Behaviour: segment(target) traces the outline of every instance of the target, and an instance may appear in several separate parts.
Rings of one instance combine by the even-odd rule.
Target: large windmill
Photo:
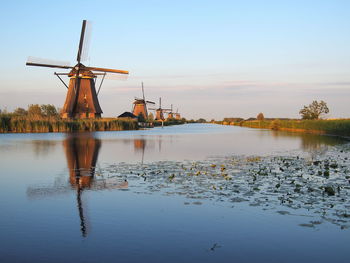
[[[166,112],[172,111],[172,109],[163,109],[161,105],[161,96],[159,99],[159,108],[155,109],[155,108],[150,109],[150,110],[154,110],[156,111],[156,115],[155,120],[163,121],[165,120],[164,115],[165,111]]]
[[[128,74],[128,71],[113,69],[86,66],[81,63],[83,54],[86,50],[87,43],[85,33],[87,25],[87,21],[83,20],[82,28],[77,56],[77,64],[73,67],[66,65],[58,65],[46,63],[41,61],[37,62],[28,60],[26,64],[28,66],[35,66],[66,69],[72,69],[69,73],[54,73],[63,83],[68,89],[65,102],[62,111],[62,118],[96,118],[101,117],[102,111],[97,97],[104,79],[106,73]],[[98,75],[103,75],[98,92],[96,93],[95,83]],[[68,87],[59,75],[61,75],[67,75],[70,79]],[[93,71],[102,72],[104,73],[96,73]]]
[[[143,115],[144,119],[146,120],[148,117],[147,104],[155,104],[155,102],[150,101],[146,101],[145,99],[143,82],[141,83],[142,89],[142,98],[135,98],[135,100],[133,103],[133,108],[132,113],[136,116],[138,117],[140,114]]]

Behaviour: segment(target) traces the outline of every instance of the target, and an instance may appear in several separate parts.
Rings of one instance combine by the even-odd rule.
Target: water
[[[348,174],[346,142],[339,138],[204,124],[193,124],[138,131],[108,132],[69,134],[0,134],[1,181],[0,188],[0,262],[174,262],[348,262],[349,224],[348,214],[349,210],[347,181],[343,177]],[[337,167],[329,169],[330,177],[315,176],[306,179],[299,176],[313,169],[323,170],[327,161],[337,162]],[[278,163],[282,166],[291,155],[286,171],[251,179],[256,175],[245,177],[249,173],[261,173],[260,169],[271,169]],[[343,189],[330,197],[317,187],[330,183]],[[308,164],[309,160],[322,162],[319,166]],[[295,192],[290,189],[289,185],[302,189]],[[312,186],[315,190],[311,192],[303,189]],[[290,177],[283,177],[287,171],[292,171]],[[282,185],[276,190],[271,190],[277,183]],[[313,205],[304,202],[313,198]],[[286,198],[287,202],[280,202],[281,196]]]

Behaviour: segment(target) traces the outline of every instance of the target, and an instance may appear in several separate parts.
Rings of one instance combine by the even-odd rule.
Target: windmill
[[[151,104],[155,105],[155,102],[150,101],[146,101],[145,99],[143,82],[141,83],[142,89],[142,99],[140,98],[136,98],[135,96],[135,100],[133,103],[133,108],[132,112],[135,116],[139,116],[141,113],[146,121],[147,117],[148,119],[147,104]]]
[[[173,108],[173,104],[171,104],[171,109],[169,113],[168,111],[168,119],[173,119],[174,117]]]
[[[28,66],[34,66],[67,69],[71,69],[70,73],[54,73],[68,89],[65,102],[62,111],[62,118],[97,118],[101,117],[102,111],[97,97],[107,72],[128,75],[128,71],[114,69],[94,67],[86,66],[81,63],[83,59],[83,55],[86,55],[86,50],[87,46],[86,35],[87,21],[83,20],[77,56],[77,64],[73,67],[66,64],[60,65],[58,63],[54,64],[43,61],[36,62],[29,59],[26,64]],[[99,88],[97,93],[95,86],[97,75],[103,76]],[[61,75],[65,75],[70,78],[69,85],[68,85],[62,80]],[[95,71],[100,72],[104,73],[96,73]]]
[[[155,110],[156,112],[156,116],[155,120],[163,121],[165,120],[164,115],[165,112],[171,111],[171,109],[163,109],[161,106],[161,96],[159,99],[159,108],[155,109],[156,108],[149,109],[151,110]]]
[[[181,118],[181,116],[179,112],[178,114],[178,109],[177,109],[175,114],[175,118],[176,120],[180,120]]]

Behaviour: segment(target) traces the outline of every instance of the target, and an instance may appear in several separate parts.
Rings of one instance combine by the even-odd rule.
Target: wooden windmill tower
[[[141,83],[142,89],[142,95],[143,95],[142,99],[140,98],[135,98],[135,100],[133,103],[133,108],[132,113],[136,116],[138,117],[140,114],[143,115],[144,119],[146,120],[148,117],[147,104],[152,104],[154,105],[155,103],[151,101],[146,101],[145,99],[143,82]]]
[[[171,109],[169,113],[168,111],[168,118],[166,119],[173,119],[174,117],[173,109],[173,105],[171,103]]]
[[[107,72],[109,73],[128,74],[128,71],[113,69],[93,67],[84,66],[81,62],[83,53],[86,52],[86,48],[85,33],[87,25],[87,21],[83,20],[82,28],[77,56],[77,64],[73,67],[66,65],[58,65],[40,62],[27,61],[26,66],[35,66],[66,69],[72,69],[69,73],[54,73],[63,83],[68,89],[65,102],[62,111],[62,118],[96,118],[101,117],[102,111],[97,96],[99,92],[105,76]],[[95,83],[98,75],[103,75],[98,92],[96,92]],[[67,75],[70,79],[68,87],[59,75],[61,75]],[[93,71],[102,72],[104,73],[96,73]]]
[[[175,118],[176,120],[180,120],[181,118],[181,116],[179,112],[178,114],[178,109],[177,109],[175,114]]]
[[[171,109],[163,109],[161,105],[161,96],[159,99],[159,108],[155,109],[154,108],[149,110],[154,110],[156,111],[156,115],[155,120],[163,121],[165,120],[164,115],[165,112],[171,111]]]

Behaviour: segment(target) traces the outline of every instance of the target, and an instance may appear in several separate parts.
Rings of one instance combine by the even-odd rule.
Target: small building
[[[129,119],[137,120],[139,118],[132,113],[130,112],[125,112],[123,113],[122,114],[118,116],[118,118]]]

